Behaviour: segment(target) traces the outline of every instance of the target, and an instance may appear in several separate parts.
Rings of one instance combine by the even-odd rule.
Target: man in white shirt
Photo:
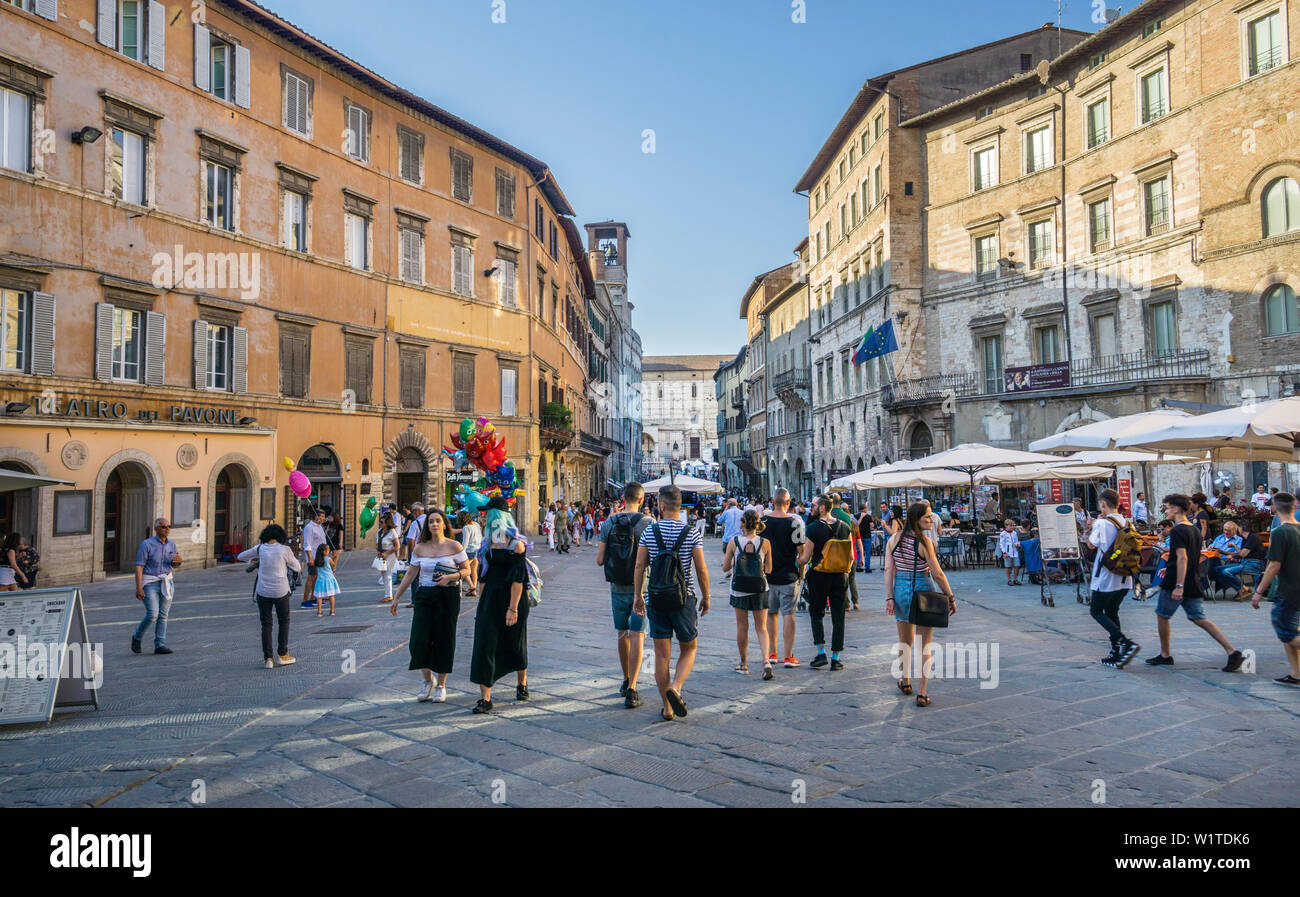
[[[1251,500],[1258,510],[1263,511],[1268,507],[1271,497],[1264,484],[1257,484],[1257,489],[1256,494],[1252,495]]]
[[[1092,525],[1088,539],[1090,545],[1096,549],[1091,585],[1090,615],[1109,633],[1112,650],[1102,662],[1106,666],[1121,669],[1137,655],[1140,646],[1125,636],[1120,627],[1118,608],[1124,597],[1133,585],[1132,577],[1122,577],[1108,569],[1102,563],[1103,555],[1111,548],[1127,521],[1118,513],[1119,495],[1114,489],[1105,489],[1099,496],[1100,513]]]
[[[301,608],[314,608],[317,604],[313,593],[317,572],[315,565],[316,554],[319,547],[327,542],[323,525],[325,518],[324,510],[315,507],[312,511],[312,519],[305,525],[302,535],[302,545],[305,564],[308,570]]]
[[[1144,492],[1139,492],[1133,506],[1133,515],[1135,521],[1145,524],[1149,524],[1149,511]]]
[[[424,525],[425,519],[424,506],[420,503],[414,503],[412,507],[412,518],[406,529],[404,540],[409,558],[414,545],[418,540]]]

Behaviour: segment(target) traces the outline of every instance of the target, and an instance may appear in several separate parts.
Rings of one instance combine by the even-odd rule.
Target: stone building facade
[[[746,372],[748,347],[744,346],[733,359],[722,363],[714,373],[715,393],[718,408],[717,423],[719,438],[719,481],[727,490],[744,491],[750,474],[748,424],[745,406],[744,383],[747,377]]]
[[[797,499],[811,499],[816,487],[812,464],[811,405],[809,292],[807,280],[797,276],[768,301],[761,310],[764,332],[766,366],[767,479],[772,489],[784,487]],[[808,241],[804,239],[796,249],[795,273],[806,268]]]
[[[732,357],[715,355],[687,355],[683,356],[645,356],[642,360],[642,430],[653,442],[654,454],[643,458],[643,477],[652,478],[667,474],[670,465],[691,462],[704,465],[716,464],[718,456],[717,402],[713,377],[719,366]]]

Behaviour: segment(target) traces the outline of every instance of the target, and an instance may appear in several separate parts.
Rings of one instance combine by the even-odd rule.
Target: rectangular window
[[[346,133],[345,152],[352,158],[361,162],[368,163],[370,159],[371,135],[371,119],[370,112],[362,107],[347,103],[346,108],[347,129]]]
[[[1091,249],[1094,253],[1104,251],[1110,248],[1112,240],[1111,215],[1110,211],[1111,201],[1108,197],[1088,205],[1089,238]]]
[[[1300,332],[1300,312],[1295,291],[1287,284],[1277,284],[1269,290],[1265,298],[1265,335],[1270,336],[1278,336]]]
[[[1116,314],[1111,312],[1094,315],[1092,320],[1093,342],[1093,356],[1094,360],[1109,358],[1117,354],[1117,335]]]
[[[118,15],[118,49],[124,56],[142,62],[143,54],[141,42],[143,35],[143,3],[138,0],[119,0]]]
[[[409,183],[418,184],[423,183],[423,163],[424,139],[421,134],[403,127],[398,127],[399,155],[399,173],[401,178]]]
[[[307,197],[303,194],[290,191],[284,191],[283,242],[286,247],[299,252],[307,252],[306,216]]]
[[[1107,60],[1108,56],[1106,52],[1099,52],[1094,54],[1090,57],[1089,68],[1094,70],[1104,64]]]
[[[423,267],[424,235],[417,230],[406,228],[399,228],[400,274],[401,279],[410,283],[423,283]]]
[[[872,186],[874,202],[877,205],[883,201],[883,167],[881,163],[877,163],[872,172]]]
[[[1162,356],[1177,353],[1177,342],[1175,325],[1174,306],[1173,301],[1163,301],[1150,304],[1148,311],[1151,329],[1151,349],[1155,355]]]
[[[515,216],[515,175],[497,168],[496,173],[496,196],[497,214],[504,218],[513,220]]]
[[[518,370],[513,367],[502,367],[500,375],[501,399],[501,417],[515,417],[518,413],[517,391],[518,385]]]
[[[0,87],[0,166],[14,170],[26,172],[30,171],[30,153],[32,141],[31,106],[31,99],[28,95]]]
[[[199,518],[200,491],[199,487],[181,487],[171,489],[171,505],[170,522],[173,527],[192,527]]]
[[[286,129],[305,137],[310,137],[310,120],[311,82],[293,72],[285,71],[283,78],[283,122]]]
[[[880,139],[884,131],[884,112],[879,112],[875,117],[873,123],[873,139],[876,140]]]
[[[112,131],[110,150],[111,154],[111,192],[113,196],[126,202],[138,205],[145,205],[145,175],[146,169],[145,152],[146,142],[144,136],[114,127]]]
[[[474,410],[474,356],[457,354],[453,356],[453,395],[454,411],[458,413],[467,413]]]
[[[400,400],[403,408],[423,408],[425,398],[426,362],[425,351],[421,349],[404,347],[399,350],[399,380]]]
[[[983,390],[984,394],[995,394],[1003,391],[1003,370],[1002,339],[1000,335],[986,336],[980,340]]]
[[[1143,76],[1141,80],[1141,120],[1143,124],[1148,123],[1164,116],[1169,110],[1167,92],[1166,71],[1162,68]]]
[[[452,195],[457,200],[468,203],[472,201],[473,171],[473,157],[453,147],[451,154]]]
[[[143,368],[142,357],[143,335],[143,314],[139,311],[115,306],[113,310],[113,328],[111,358],[111,379],[134,382],[140,382]]]
[[[517,293],[517,265],[515,260],[498,257],[496,264],[496,274],[498,293],[498,301],[501,305],[512,308],[518,306]]]
[[[557,261],[559,260],[559,253],[558,230],[557,226],[555,222],[549,222],[549,251],[552,258]]]
[[[1283,62],[1283,38],[1280,11],[1274,11],[1251,22],[1247,25],[1249,61],[1249,74],[1253,76],[1277,67]]]
[[[233,62],[233,47],[229,44],[214,38],[210,38],[209,49],[209,81],[211,94],[219,99],[228,100],[233,100],[232,80]]]
[[[850,220],[851,224],[855,226],[858,221],[858,204],[856,191],[849,197]]]
[[[544,242],[545,236],[545,218],[543,208],[540,200],[535,200],[535,234],[537,239]]]
[[[1159,32],[1162,28],[1162,19],[1156,19],[1146,24],[1143,29],[1143,37],[1146,38],[1150,37]]]
[[[452,244],[452,291],[460,295],[467,296],[473,296],[473,252],[469,246],[460,244]]]
[[[848,231],[848,226],[847,209],[846,205],[841,204],[839,208],[839,215],[841,234],[843,236],[847,235]]]
[[[1040,364],[1051,364],[1060,361],[1059,329],[1057,325],[1050,325],[1035,329],[1035,340],[1036,362]]]
[[[30,297],[28,293],[9,290],[0,290],[0,346],[3,350],[2,366],[5,371],[25,373],[28,368],[30,349]]]
[[[344,219],[345,243],[345,264],[358,270],[369,270],[369,238],[370,220],[360,215],[345,212]]]
[[[373,375],[373,342],[368,339],[350,339],[345,342],[345,388],[351,390],[357,404],[370,404],[372,399],[371,390]]]
[[[1053,228],[1051,220],[1035,221],[1029,225],[1029,255],[1031,268],[1036,268],[1051,264],[1054,253]]]
[[[203,220],[209,225],[229,231],[234,231],[233,186],[233,171],[228,167],[209,161],[204,161],[204,170],[205,212]]]
[[[310,328],[282,327],[280,331],[280,393],[286,397],[305,398],[309,395],[310,366]]]
[[[973,152],[973,190],[979,191],[994,185],[996,181],[996,147],[990,147]]]
[[[1027,174],[1042,170],[1051,165],[1053,156],[1051,140],[1051,131],[1050,127],[1045,126],[1028,132],[1025,136],[1025,169]]]
[[[998,242],[997,235],[988,235],[975,239],[975,263],[977,279],[982,280],[990,280],[996,278],[998,271]]]
[[[1109,141],[1110,133],[1109,99],[1101,99],[1087,106],[1087,145],[1090,150]]]
[[[1167,232],[1171,225],[1171,209],[1170,180],[1168,174],[1166,176],[1144,184],[1146,232],[1149,237]]]
[[[204,387],[210,390],[228,391],[230,387],[232,336],[231,327],[208,323],[206,330],[206,365]]]

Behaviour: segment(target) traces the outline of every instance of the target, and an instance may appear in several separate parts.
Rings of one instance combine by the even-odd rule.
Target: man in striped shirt
[[[698,617],[707,614],[710,604],[710,585],[701,537],[698,529],[691,527],[682,519],[680,489],[670,484],[660,489],[657,503],[663,518],[643,532],[638,550],[634,576],[634,613],[647,616],[655,649],[655,678],[663,702],[662,717],[666,720],[687,716],[687,708],[680,694],[694,664],[696,655]],[[686,603],[668,611],[647,605],[645,601],[647,573],[660,553],[660,538],[666,551],[670,551],[682,536],[679,554],[688,592]],[[673,635],[679,642],[679,656],[674,675],[669,679]],[[700,598],[698,610],[692,599],[692,592],[698,592]]]

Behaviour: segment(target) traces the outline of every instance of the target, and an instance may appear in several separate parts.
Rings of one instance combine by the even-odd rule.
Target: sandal
[[[925,707],[930,706],[931,700],[927,695],[921,694],[916,695],[916,705],[919,707]]]
[[[912,695],[912,686],[910,682],[904,679],[900,679],[897,683],[897,686],[904,695]]]
[[[660,715],[662,721],[674,721],[676,717],[674,715],[670,710],[666,715],[662,709]]]
[[[668,689],[665,693],[665,697],[674,714],[680,717],[686,717],[688,714],[687,708],[681,696],[674,689]]]
[[[733,671],[742,675],[748,675],[749,671],[747,663],[740,663],[735,667]]]

